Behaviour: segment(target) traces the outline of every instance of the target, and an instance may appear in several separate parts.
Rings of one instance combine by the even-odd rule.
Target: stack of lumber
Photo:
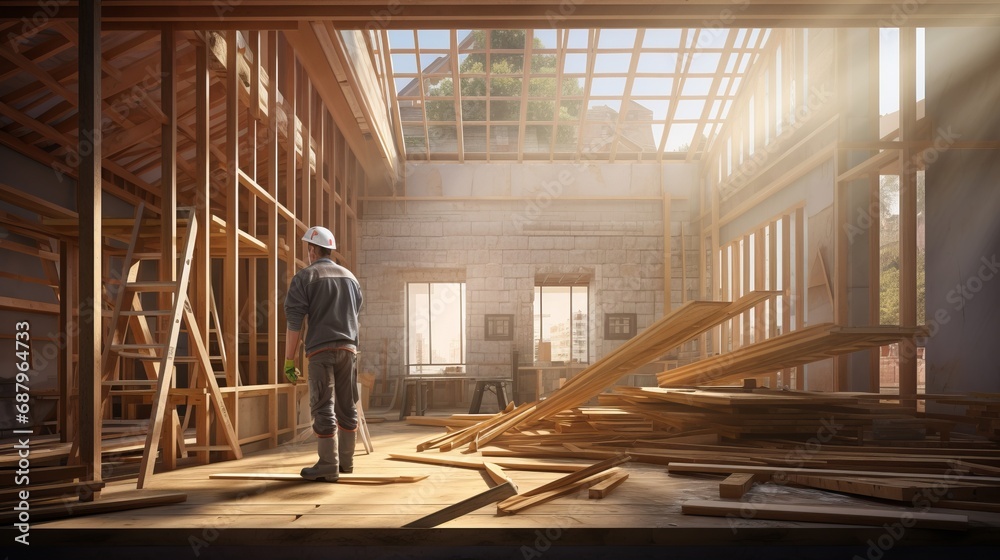
[[[575,376],[544,400],[527,403],[483,421],[459,427],[451,433],[421,443],[417,450],[437,449],[444,451],[467,445],[469,451],[473,451],[512,430],[523,431],[566,410],[586,403],[614,385],[619,379],[714,327],[750,309],[774,296],[775,292],[752,292],[734,302],[691,301],[661,319]],[[659,386],[690,385],[717,382],[774,372],[857,350],[885,345],[921,334],[922,328],[881,327],[857,328],[838,327],[831,324],[819,324],[749,345],[733,352],[709,358],[658,374]]]
[[[473,465],[502,461],[568,459],[595,461],[604,466],[625,455],[635,462],[667,466],[670,473],[727,476],[720,486],[720,496],[736,500],[757,483],[791,484],[901,503],[926,496],[942,507],[990,510],[1000,498],[1000,448],[981,434],[995,438],[1000,398],[987,397],[963,403],[969,411],[967,416],[930,415],[901,404],[898,396],[861,393],[814,393],[738,387],[701,387],[761,375],[922,335],[922,329],[893,327],[847,328],[825,323],[807,327],[658,374],[658,387],[616,387],[608,393],[618,379],[693,338],[765,301],[773,294],[753,292],[735,302],[688,302],[580,373],[546,399],[511,407],[487,419],[465,415],[435,420],[449,432],[419,443],[417,451],[466,448],[467,453],[479,451],[482,459],[470,459]],[[606,468],[591,474],[572,473],[557,490],[573,493],[583,481],[594,482],[624,479]],[[498,514],[517,512],[520,505],[533,503],[531,494],[523,493],[498,503]],[[977,423],[980,436],[951,432],[955,422]],[[714,503],[689,508],[693,514],[724,510]],[[949,527],[964,526],[966,519],[933,520]],[[554,497],[561,494],[553,487],[533,490]]]
[[[864,349],[883,346],[922,334],[926,331],[921,327],[910,328],[893,326],[867,327],[838,327],[828,322],[807,327],[742,347],[732,352],[708,358],[658,374],[657,379],[660,387],[698,385],[769,373]]]
[[[603,399],[602,403],[623,405],[621,409],[645,416],[659,425],[684,430],[706,428],[723,437],[736,439],[749,436],[789,435],[802,434],[812,437],[829,430],[831,438],[853,437],[863,441],[866,436],[872,437],[875,424],[883,427],[896,423],[908,426],[920,421],[911,409],[897,403],[874,400],[865,395],[838,393],[797,392],[755,389],[751,392],[716,388],[695,388],[685,389],[621,387],[617,389],[617,395]],[[923,421],[940,428],[945,422]]]
[[[755,484],[768,483],[800,486],[909,505],[929,500],[937,507],[1000,512],[1000,447],[980,436],[949,432],[950,422],[928,417],[900,405],[896,397],[870,394],[796,392],[735,387],[669,388],[618,387],[615,393],[601,396],[601,406],[585,406],[564,410],[522,429],[513,429],[494,438],[489,447],[479,448],[480,457],[460,460],[450,456],[420,453],[405,459],[479,469],[486,461],[509,466],[528,461],[561,460],[609,461],[627,454],[633,462],[665,466],[672,475],[715,475],[733,478],[720,481],[720,497],[738,499]],[[900,440],[879,439],[872,436],[882,427],[894,423],[924,425],[919,437]],[[466,415],[437,419],[444,426],[466,427]],[[996,406],[1000,401],[979,397],[978,407]],[[514,498],[508,498],[508,506],[519,502]]]
[[[436,449],[447,451],[466,444],[472,452],[515,426],[528,426],[546,417],[585,403],[598,395],[624,376],[705,332],[714,326],[734,317],[775,296],[775,292],[758,291],[750,293],[735,302],[690,301],[659,320],[630,340],[579,373],[544,400],[524,404],[511,411],[420,444],[417,450]]]
[[[968,395],[941,395],[927,398],[940,404],[962,406],[966,407],[965,416],[974,422],[977,434],[981,435],[995,442],[1000,442],[1000,395],[994,394],[987,394],[975,393]]]

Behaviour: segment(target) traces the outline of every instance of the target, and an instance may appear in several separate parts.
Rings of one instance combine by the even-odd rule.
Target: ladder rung
[[[156,385],[159,381],[156,379],[148,379],[146,380],[138,379],[132,380],[115,380],[102,382],[102,385],[107,386],[135,386]]]
[[[112,344],[111,349],[115,351],[122,350],[155,349],[163,349],[168,346],[164,344]]]
[[[145,281],[141,282],[132,282],[125,284],[130,290],[140,292],[167,292],[176,291],[177,287],[177,282],[173,281]]]
[[[230,451],[233,449],[231,447],[224,445],[218,445],[198,446],[186,445],[185,450],[190,452],[207,451]]]
[[[195,356],[176,356],[174,359],[175,362],[181,362],[185,363],[196,362],[200,360]],[[222,358],[219,356],[209,356],[209,361],[220,361]]]
[[[136,352],[118,352],[117,355],[122,358],[127,358],[147,360],[161,360],[163,356],[157,355],[143,354]]]
[[[140,311],[134,310],[123,310],[120,315],[131,316],[167,316],[171,314],[173,310],[144,310]]]

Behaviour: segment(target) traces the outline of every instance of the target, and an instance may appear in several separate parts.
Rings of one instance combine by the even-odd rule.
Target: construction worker
[[[363,301],[359,283],[350,271],[331,260],[331,253],[336,247],[334,236],[327,228],[315,226],[308,229],[302,239],[306,242],[309,265],[294,276],[289,285],[284,305],[287,323],[284,370],[286,378],[293,383],[297,382],[300,373],[295,364],[303,319],[307,317],[308,327],[305,339],[305,352],[309,359],[308,382],[313,429],[318,437],[318,462],[312,467],[303,468],[300,473],[303,478],[316,481],[337,482],[340,473],[352,473],[358,422],[357,401],[357,354],[359,334],[358,315]]]

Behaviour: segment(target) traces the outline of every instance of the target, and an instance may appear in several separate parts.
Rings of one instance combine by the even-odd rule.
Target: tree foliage
[[[555,101],[558,81],[555,77],[559,62],[555,54],[531,54],[529,86],[529,97],[538,99],[528,100],[522,99],[526,34],[524,30],[493,30],[488,38],[491,50],[521,50],[521,53],[491,52],[488,73],[486,69],[487,57],[486,52],[470,52],[460,63],[459,72],[463,122],[491,121],[520,121],[520,103],[527,102],[527,121],[552,122],[556,116]],[[431,121],[454,121],[454,105],[443,102],[436,102],[427,106],[427,118]],[[454,99],[455,85],[451,76],[440,80],[427,89],[428,96]],[[563,102],[558,110],[558,120],[577,120],[582,109],[581,102]],[[563,96],[580,96],[583,90],[576,80],[563,80],[561,92]],[[486,31],[471,31],[472,51],[485,50],[487,42]],[[532,48],[539,49],[548,48],[536,37]],[[487,112],[487,97],[490,106]]]

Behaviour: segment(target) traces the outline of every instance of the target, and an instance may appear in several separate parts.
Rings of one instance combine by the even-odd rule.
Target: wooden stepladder
[[[141,256],[134,250],[138,242],[143,208],[141,203],[137,210],[130,243],[126,252],[121,285],[118,291],[102,357],[105,407],[109,392],[106,388],[125,382],[116,380],[121,359],[132,359],[144,362],[149,380],[139,380],[155,386],[151,411],[137,485],[140,490],[152,474],[161,443],[160,438],[166,433],[170,439],[163,442],[164,466],[172,466],[178,438],[183,449],[183,434],[180,430],[174,405],[184,403],[212,407],[227,445],[211,446],[207,426],[208,410],[203,411],[196,450],[205,452],[210,450],[229,451],[238,459],[242,457],[237,437],[219,387],[209,354],[188,298],[188,286],[198,224],[192,208],[178,208],[178,217],[186,213],[186,228],[175,281],[137,281]],[[187,388],[175,388],[175,363],[191,363]],[[148,309],[143,307],[141,294],[160,294],[159,300],[172,302],[165,309]],[[183,323],[187,334],[187,355],[176,355]],[[151,318],[161,320],[160,329],[151,328]],[[169,423],[164,433],[164,421]]]

